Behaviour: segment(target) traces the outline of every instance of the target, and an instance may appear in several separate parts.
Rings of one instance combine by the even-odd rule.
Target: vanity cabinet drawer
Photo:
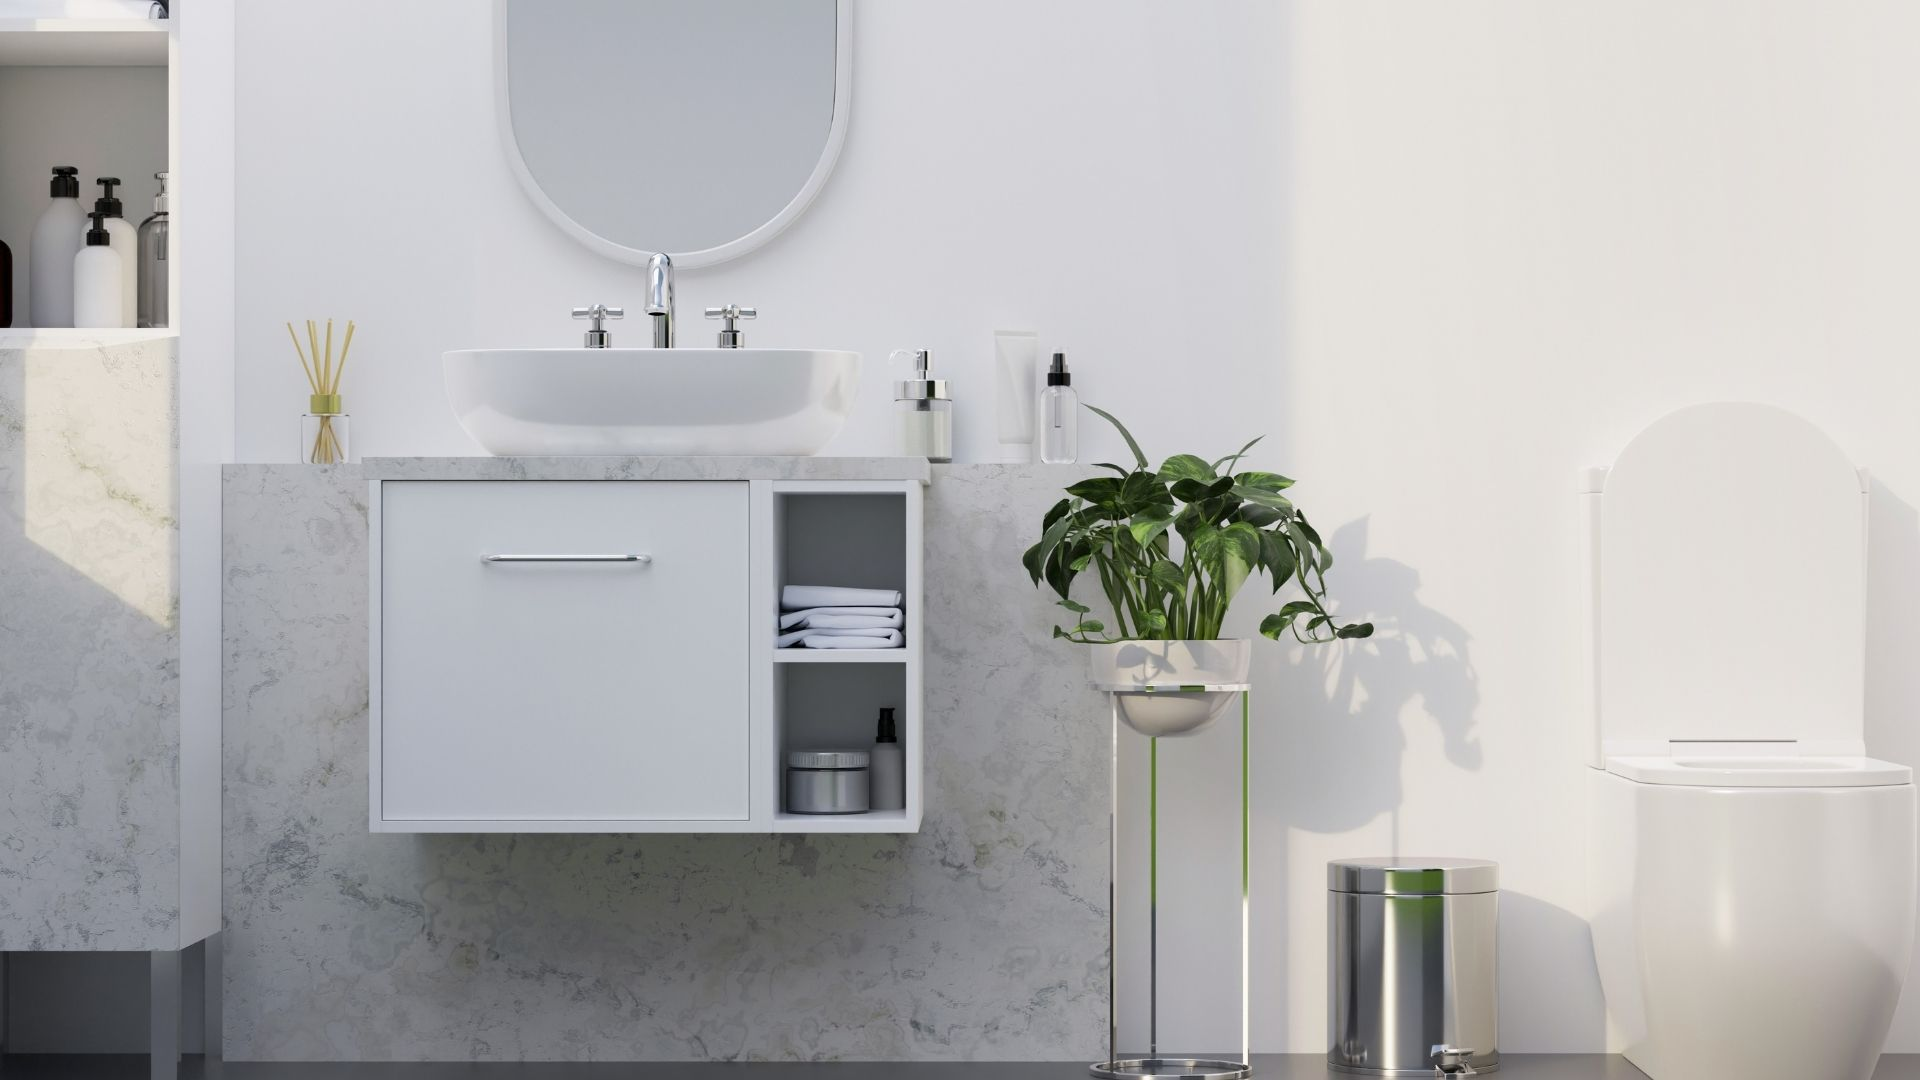
[[[390,481],[380,484],[374,828],[405,829],[408,822],[743,820],[749,816],[749,497],[745,482]]]

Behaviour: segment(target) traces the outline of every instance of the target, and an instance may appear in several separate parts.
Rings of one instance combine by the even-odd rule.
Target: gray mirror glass
[[[686,266],[715,262],[758,247],[797,216],[825,180],[845,131],[848,27],[841,0],[498,0],[496,58],[504,133],[510,157],[534,201],[572,235],[605,254],[637,263],[659,250]]]

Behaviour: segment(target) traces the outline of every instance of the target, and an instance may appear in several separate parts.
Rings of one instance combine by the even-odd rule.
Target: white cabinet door
[[[748,586],[748,485],[743,482],[474,482],[394,481],[381,484],[379,791],[384,821],[575,821],[743,819],[749,817]],[[563,561],[487,561],[502,556],[575,556]],[[623,561],[589,561],[579,556],[645,556]]]

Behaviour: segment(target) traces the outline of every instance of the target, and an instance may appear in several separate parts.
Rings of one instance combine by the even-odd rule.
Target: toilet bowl
[[[1588,473],[1586,491],[1593,704],[1582,731],[1590,792],[1590,878],[1594,950],[1614,1036],[1627,1058],[1654,1080],[1867,1080],[1883,1046],[1910,959],[1915,922],[1916,800],[1910,768],[1866,757],[1864,743],[1865,483],[1835,445],[1811,423],[1760,404],[1715,404],[1682,409],[1635,436],[1612,468]]]

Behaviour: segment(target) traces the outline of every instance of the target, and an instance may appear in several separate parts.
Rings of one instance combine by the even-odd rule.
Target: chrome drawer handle
[[[499,554],[481,555],[481,561],[488,563],[549,562],[615,562],[649,564],[653,560],[649,554],[639,553],[635,554]]]

